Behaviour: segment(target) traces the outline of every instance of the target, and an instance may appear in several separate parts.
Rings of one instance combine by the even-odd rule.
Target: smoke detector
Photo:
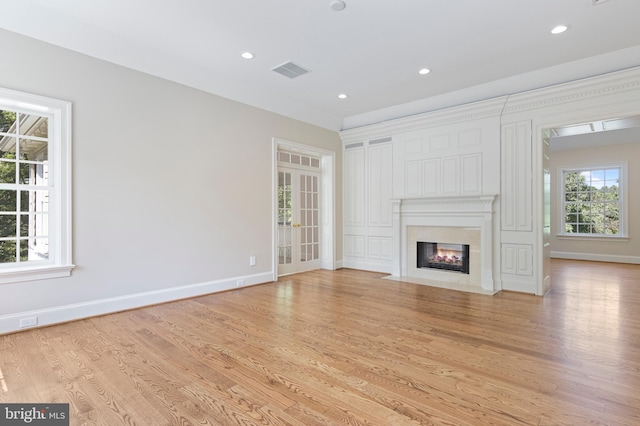
[[[337,11],[341,11],[345,9],[346,7],[346,5],[344,1],[336,0],[334,0],[330,2],[330,6],[332,10]]]

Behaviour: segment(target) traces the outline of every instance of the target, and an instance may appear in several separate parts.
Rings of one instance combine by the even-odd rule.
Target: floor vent
[[[301,76],[311,71],[304,68],[290,61],[287,62],[276,67],[271,70],[274,71],[287,77],[292,79]]]

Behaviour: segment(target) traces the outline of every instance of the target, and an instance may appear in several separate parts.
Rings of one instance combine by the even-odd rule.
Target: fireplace
[[[465,274],[469,274],[469,244],[458,244],[434,242],[429,242],[417,241],[417,268],[424,269],[435,269]]]
[[[407,198],[394,200],[393,209],[394,244],[394,259],[396,263],[391,276],[402,281],[486,294],[494,294],[494,249],[492,239],[494,231],[493,203],[496,197],[492,195],[480,195],[478,196],[466,196]],[[462,254],[454,254],[456,258],[465,259],[465,273],[455,269],[455,273],[443,268],[425,268],[424,263],[418,267],[418,258],[424,258],[429,245],[436,242],[440,245],[445,242],[445,248],[452,244],[457,245],[467,245],[468,249],[455,249]],[[421,249],[422,255],[418,256],[418,242],[428,243]]]

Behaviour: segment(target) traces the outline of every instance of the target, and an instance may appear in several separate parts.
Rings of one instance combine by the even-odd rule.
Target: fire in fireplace
[[[419,242],[417,244],[417,268],[425,269],[429,268],[469,274],[469,245],[461,244],[442,243],[434,242]]]

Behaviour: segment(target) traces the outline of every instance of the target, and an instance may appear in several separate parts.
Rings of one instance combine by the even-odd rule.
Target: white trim
[[[70,277],[71,271],[76,265],[54,265],[56,266],[33,267],[27,268],[5,269],[0,275],[0,284],[5,284],[29,281],[43,279]]]
[[[277,205],[278,201],[277,194],[278,159],[277,154],[279,148],[288,151],[292,151],[315,156],[320,158],[321,165],[320,169],[322,186],[321,197],[322,236],[321,245],[321,253],[327,253],[326,256],[321,256],[321,269],[336,270],[336,222],[335,213],[336,207],[335,196],[336,192],[335,169],[335,152],[274,137],[272,141],[272,258],[273,280],[277,282],[278,272],[277,219]]]
[[[578,260],[594,261],[632,264],[640,264],[640,256],[625,256],[619,255],[597,254],[567,252],[551,251],[551,258]]]
[[[37,327],[45,326],[132,309],[189,298],[230,290],[238,288],[237,282],[242,279],[245,283],[242,287],[272,282],[272,271],[268,272],[176,287],[128,295],[42,309],[0,316],[0,335],[20,331],[20,319],[27,317],[37,317]]]
[[[70,102],[12,90],[0,88],[0,109],[7,109],[19,112],[49,117],[49,159],[50,183],[48,188],[50,199],[49,258],[46,262],[31,265],[27,263],[7,264],[0,268],[0,284],[69,276],[74,266],[72,262],[72,151],[71,143],[72,131],[72,106]]]
[[[621,242],[628,242],[629,238],[628,236],[605,235],[599,234],[590,235],[586,234],[555,234],[556,238],[560,240],[578,240],[596,242],[594,241]]]
[[[622,240],[628,239],[628,181],[628,161],[619,161],[617,162],[586,164],[574,166],[559,166],[557,170],[557,183],[558,187],[557,196],[557,231],[557,237],[561,239],[566,238],[607,239]],[[618,202],[619,208],[619,234],[615,235],[592,234],[575,234],[563,232],[565,223],[564,217],[565,207],[565,173],[573,171],[588,171],[596,169],[604,169],[607,168],[620,168],[620,182],[618,192],[619,198]]]
[[[393,265],[388,261],[379,263],[372,261],[363,261],[351,259],[347,259],[340,263],[340,268],[344,268],[360,270],[390,274],[393,274]]]
[[[629,69],[577,80],[522,92],[518,92],[485,100],[435,110],[372,124],[368,124],[339,131],[344,145],[362,141],[387,137],[395,134],[490,117],[501,117],[526,113],[545,111],[552,107],[561,107],[574,105],[576,101],[615,95],[632,96],[632,91],[640,89],[640,66]],[[590,120],[588,113],[582,111],[576,115],[586,118],[582,121],[570,120],[564,123],[548,124],[542,128],[557,127],[561,124],[573,124]],[[594,119],[602,118],[602,114],[596,113]]]
[[[388,137],[400,133],[407,132],[487,118],[500,116],[508,96],[505,96],[462,105],[391,120],[385,122],[344,130],[339,133],[344,146],[356,142],[375,140]]]
[[[492,292],[497,288],[494,280],[493,263],[493,241],[494,233],[493,226],[494,202],[497,197],[496,195],[482,195],[478,196],[461,196],[408,198],[392,200],[393,210],[394,257],[393,261],[394,269],[391,274],[396,277],[407,277],[409,269],[407,248],[408,238],[408,226],[427,226],[472,228],[480,231],[481,238],[480,245],[481,260],[480,265],[480,285],[483,290]]]

